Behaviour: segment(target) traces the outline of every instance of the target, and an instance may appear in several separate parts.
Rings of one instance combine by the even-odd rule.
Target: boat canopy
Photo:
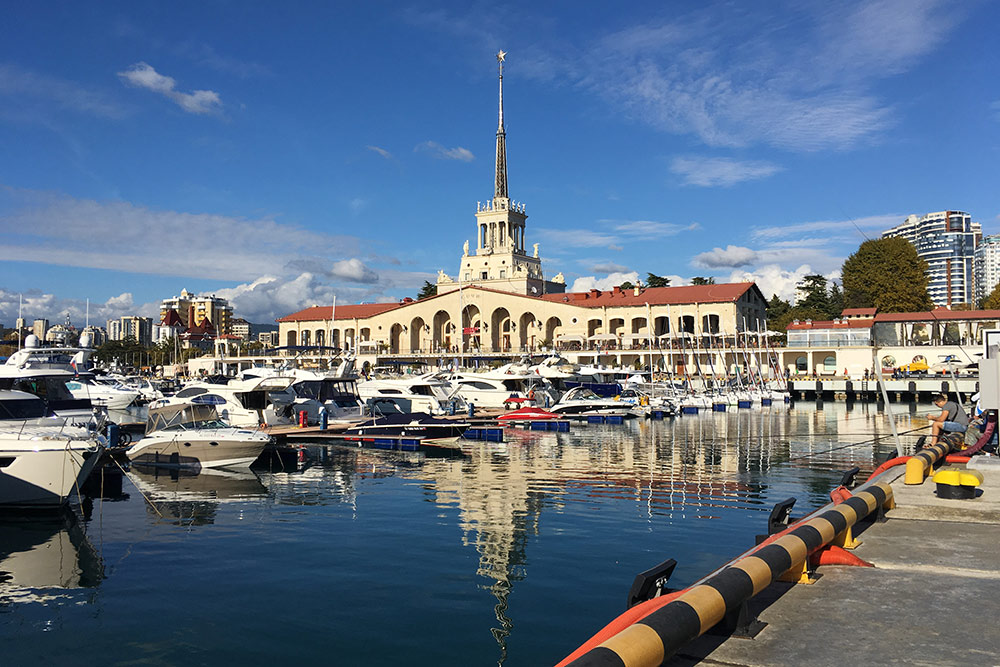
[[[220,420],[217,410],[214,405],[184,403],[182,404],[170,404],[155,408],[150,408],[145,431],[147,435],[156,431],[168,430],[181,430],[203,428],[215,428],[227,426]]]

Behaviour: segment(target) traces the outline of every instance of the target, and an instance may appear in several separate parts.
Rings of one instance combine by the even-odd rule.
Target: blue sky
[[[23,294],[25,317],[81,322],[86,298],[94,320],[135,312],[151,314],[159,300],[187,290],[228,296],[239,315],[260,323],[313,304],[395,300],[413,294],[440,269],[455,275],[464,239],[475,239],[475,205],[492,196],[496,108],[496,50],[506,50],[505,101],[510,194],[527,205],[527,245],[538,242],[548,276],[562,271],[573,288],[606,287],[653,272],[682,283],[694,276],[757,280],[766,294],[793,295],[795,281],[814,271],[836,278],[842,261],[863,240],[917,212],[968,210],[988,234],[1000,232],[997,174],[1000,151],[1000,53],[995,46],[998,3],[902,0],[874,2],[558,3],[451,4],[190,2],[16,3],[5,8],[0,44],[0,322],[11,325]]]

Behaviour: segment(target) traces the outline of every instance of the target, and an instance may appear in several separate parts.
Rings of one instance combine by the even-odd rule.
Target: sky
[[[546,276],[564,273],[569,289],[606,288],[653,273],[683,284],[696,276],[757,281],[766,296],[794,297],[795,283],[813,272],[837,280],[842,262],[860,243],[916,213],[965,210],[990,234],[1000,232],[1000,51],[995,47],[1000,4],[986,1],[882,0],[851,2],[450,3],[202,2],[11,3],[0,27],[0,323],[11,327],[21,301],[23,316],[84,324],[88,300],[91,323],[128,314],[157,315],[159,301],[186,290],[229,298],[237,316],[263,323],[315,304],[395,301],[413,295],[440,270],[456,276],[465,239],[475,244],[476,203],[492,197],[497,106],[496,51],[505,50],[504,96],[510,197],[527,206],[526,247],[538,242]]]

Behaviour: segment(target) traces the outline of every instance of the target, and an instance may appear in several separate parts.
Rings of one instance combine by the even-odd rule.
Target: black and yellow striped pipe
[[[691,588],[681,596],[633,624],[573,661],[568,667],[655,667],[685,644],[704,633],[724,618],[727,613],[766,588],[783,574],[804,562],[812,552],[833,541],[835,537],[881,506],[888,507],[892,501],[892,489],[887,483],[876,482],[859,489],[852,497],[825,510],[821,510],[724,567]]]
[[[944,442],[940,442],[932,446],[923,449],[909,459],[906,463],[904,478],[904,483],[908,485],[917,485],[922,484],[928,472],[938,460],[947,455],[950,451],[950,445]]]

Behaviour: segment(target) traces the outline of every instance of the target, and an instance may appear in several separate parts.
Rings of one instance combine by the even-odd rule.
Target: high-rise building
[[[119,341],[122,339],[122,327],[121,322],[118,318],[113,320],[108,320],[106,325],[108,340]]]
[[[150,345],[152,342],[152,322],[150,318],[135,316],[125,316],[120,319],[121,325],[121,338],[131,337],[143,345]]]
[[[49,327],[49,320],[42,318],[38,319],[35,319],[32,326],[32,333],[41,341],[45,339],[45,335]]]
[[[231,334],[239,337],[245,341],[249,341],[251,334],[251,324],[246,320],[242,318],[234,318],[231,320],[230,331]]]
[[[977,303],[989,295],[1000,282],[1000,234],[985,236],[977,247],[975,254],[975,269],[976,285],[975,294]]]
[[[179,296],[161,300],[160,318],[161,322],[171,309],[175,310],[186,328],[201,326],[204,320],[208,319],[218,334],[230,334],[230,321],[232,317],[233,309],[226,299],[214,295],[202,296],[197,296],[183,289]]]
[[[916,249],[918,255],[928,263],[928,294],[934,305],[949,307],[963,303],[973,304],[976,295],[974,261],[976,247],[982,236],[981,224],[972,222],[970,214],[960,211],[941,211],[920,216],[911,215],[901,224],[883,233],[881,238],[902,237],[909,241]]]

